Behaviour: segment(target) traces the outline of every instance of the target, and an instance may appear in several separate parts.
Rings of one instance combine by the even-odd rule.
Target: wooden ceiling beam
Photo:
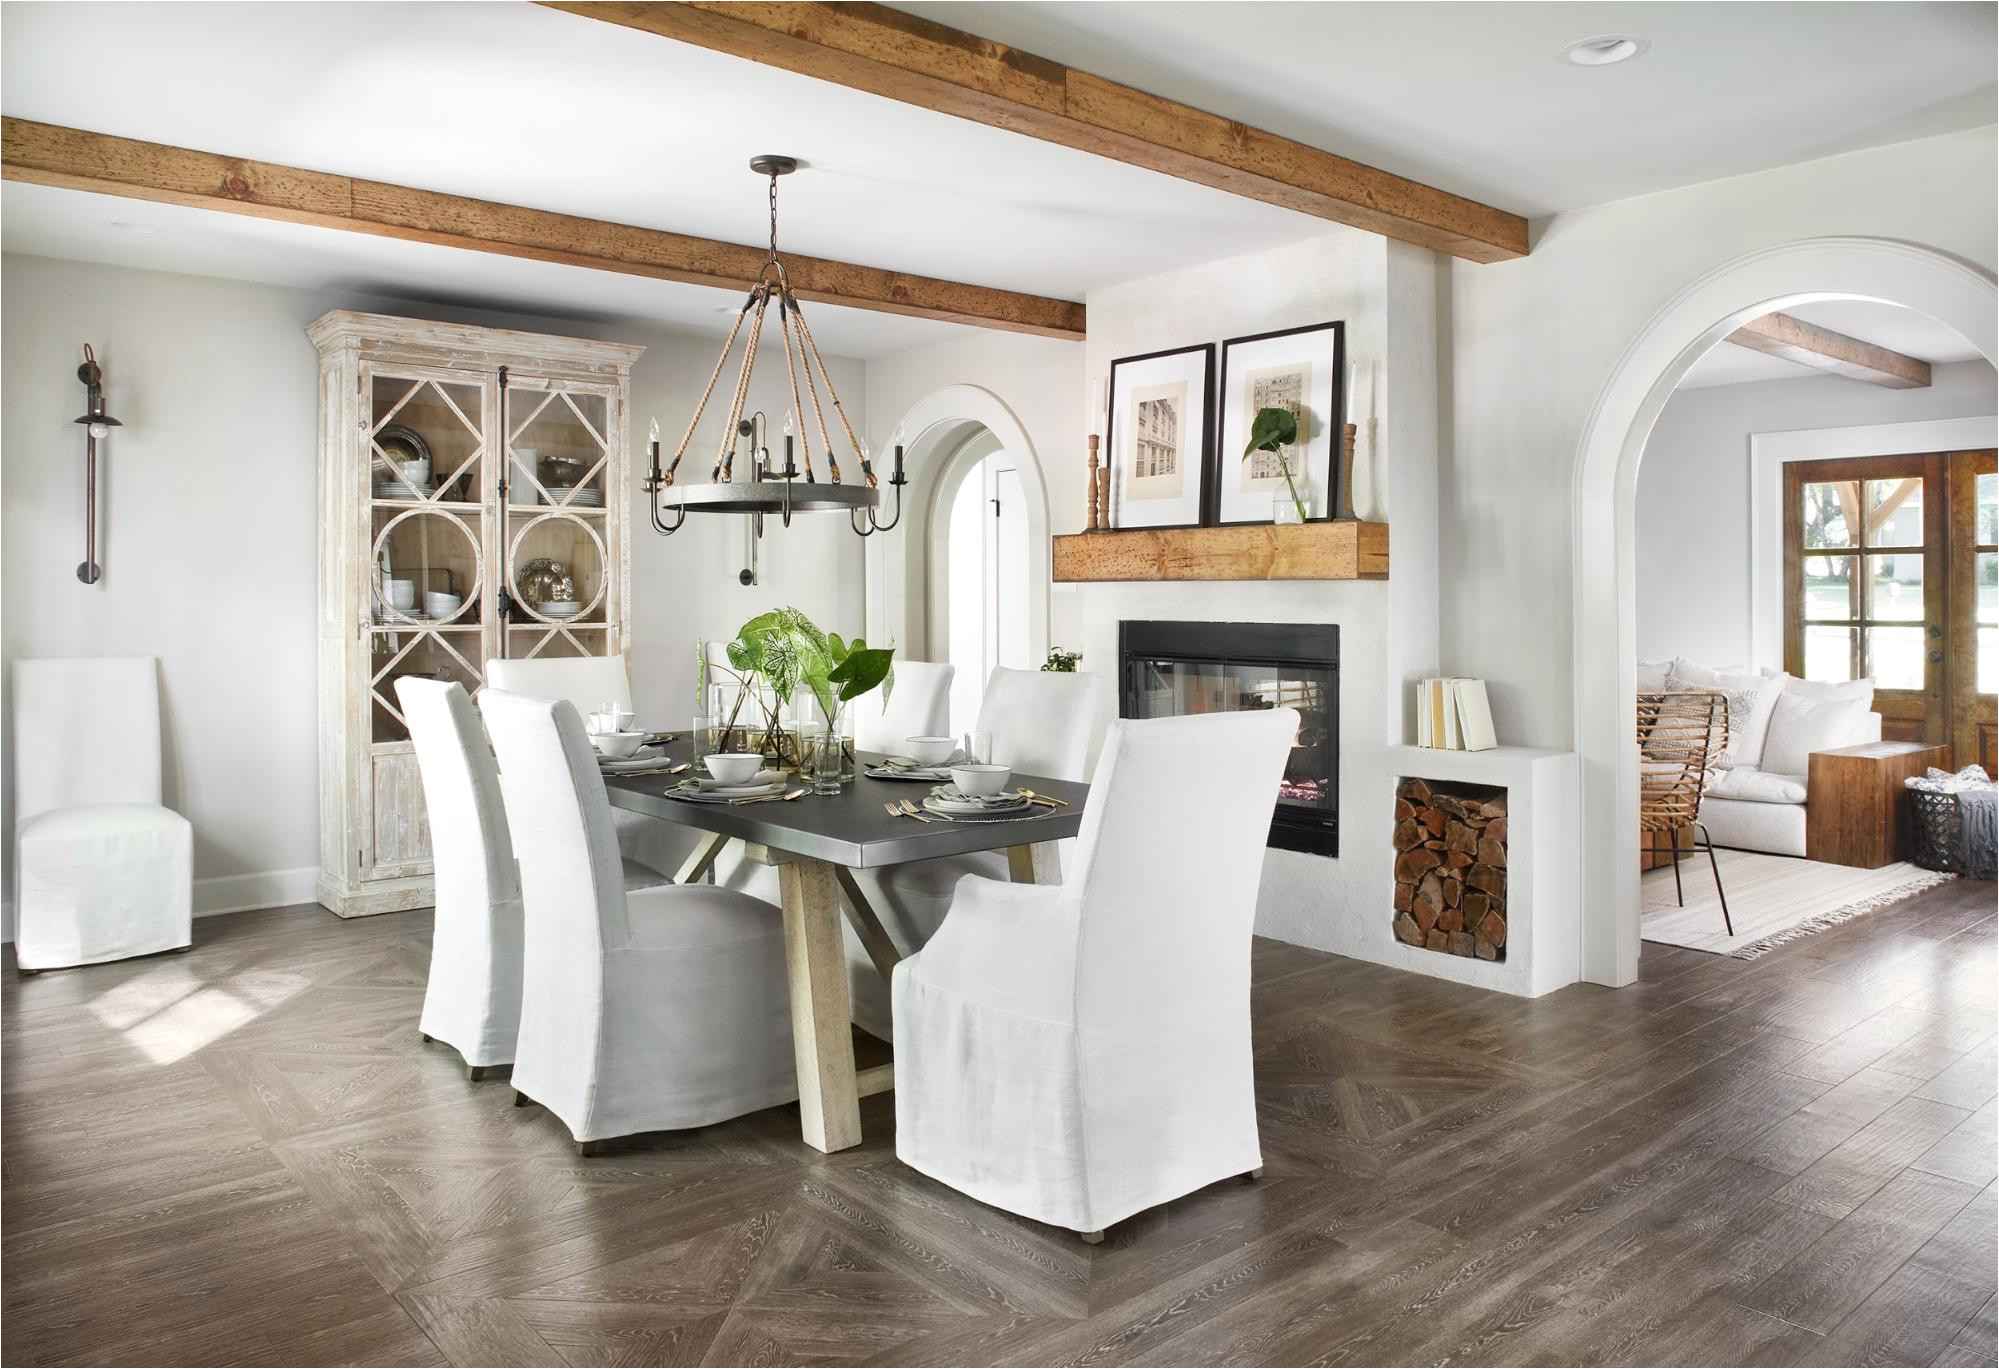
[[[1529,252],[1527,222],[1523,218],[1267,132],[873,3],[784,3],[748,0],[653,3],[643,0],[536,0],[557,9],[721,52],[1145,168],[1477,262],[1512,260]]]
[[[0,173],[6,180],[107,194],[663,280],[746,291],[766,260],[766,249],[151,143],[13,118],[0,119]],[[1066,339],[1085,336],[1085,309],[1080,303],[787,254],[785,259],[794,289],[802,299],[868,310]]]
[[[1730,343],[1845,377],[1893,389],[1924,388],[1932,384],[1930,363],[1781,313],[1770,313],[1738,328],[1724,339]]]

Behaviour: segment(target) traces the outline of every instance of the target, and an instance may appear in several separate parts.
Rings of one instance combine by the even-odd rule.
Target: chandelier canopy
[[[769,178],[770,253],[734,321],[684,434],[669,463],[662,471],[656,421],[649,442],[649,472],[645,482],[654,530],[669,535],[681,528],[689,511],[749,514],[759,535],[764,514],[776,514],[787,527],[795,511],[847,510],[854,532],[865,537],[899,523],[904,476],[902,446],[894,447],[894,467],[888,482],[895,494],[895,514],[885,523],[878,520],[880,497],[869,448],[851,426],[777,251],[777,180],[799,168],[795,158],[764,154],[750,160],[750,170]],[[773,465],[762,411],[746,412],[750,382],[766,317],[774,302],[782,335],[791,403],[783,429],[783,465]],[[722,436],[706,484],[678,484],[678,471],[746,323],[745,347],[734,380]],[[828,408],[863,479],[859,484],[843,484],[835,439],[828,422]],[[822,481],[815,470],[814,427],[829,479]],[[661,508],[679,511],[670,522],[662,517]]]

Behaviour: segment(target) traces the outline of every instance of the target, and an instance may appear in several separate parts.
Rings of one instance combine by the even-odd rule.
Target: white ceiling
[[[1096,287],[1337,230],[1323,221],[1026,138],[516,0],[396,3],[6,4],[0,7],[0,107],[9,115],[626,223],[755,244],[766,231],[763,185],[744,165],[758,151],[799,155],[809,168],[782,185],[782,246],[797,252],[1077,300]],[[1604,4],[982,3],[904,7],[1511,208],[1541,212],[1993,120],[1992,4]],[[9,250],[536,313],[715,328],[730,293],[10,183],[0,193],[0,244]],[[959,333],[955,326],[817,306],[815,328],[827,349],[865,358]],[[1652,38],[1651,52],[1627,65],[1586,71],[1554,61],[1562,43],[1613,28]],[[108,229],[114,221],[154,228],[147,235]]]
[[[1989,3],[1350,3],[1190,2],[1076,3],[1065,0],[897,0],[900,9],[1531,217],[1995,122],[1995,6]],[[1577,39],[1621,33],[1649,39],[1650,51],[1619,65],[1586,69],[1557,61],[1557,52]]]
[[[1928,316],[1901,307],[1873,301],[1839,300],[1792,306],[1783,312],[1806,321],[1934,364],[1973,360],[1981,354],[1958,333]],[[1680,389],[1828,375],[1822,370],[1724,342],[1709,350],[1681,382]]]

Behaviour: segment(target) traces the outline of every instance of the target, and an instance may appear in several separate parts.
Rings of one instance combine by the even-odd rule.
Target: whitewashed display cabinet
[[[344,917],[427,905],[432,899],[429,843],[420,778],[393,686],[409,674],[453,680],[476,692],[488,658],[626,654],[629,575],[627,472],[629,372],[642,347],[335,310],[306,330],[320,354],[319,567],[321,868],[318,901]]]

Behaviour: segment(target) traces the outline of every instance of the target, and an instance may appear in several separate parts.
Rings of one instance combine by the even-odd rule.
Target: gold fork
[[[1017,791],[1023,797],[1034,803],[1050,807],[1064,807],[1068,806],[1067,802],[1050,796],[1044,795],[1023,787]]]
[[[903,816],[910,817],[922,822],[928,823],[940,821],[951,821],[948,817],[926,813],[920,809],[911,800],[902,800],[896,810]]]
[[[781,794],[764,795],[733,799],[729,801],[732,807],[763,802],[795,800],[808,792],[806,788],[800,787]]]

